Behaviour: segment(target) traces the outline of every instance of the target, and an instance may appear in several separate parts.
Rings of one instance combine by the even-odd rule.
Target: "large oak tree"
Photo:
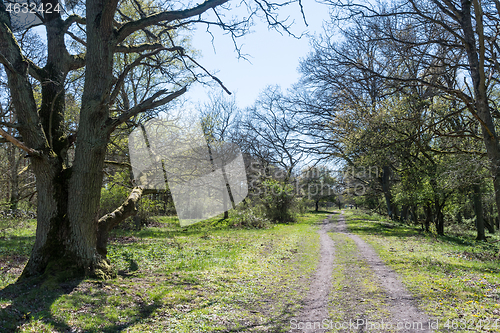
[[[280,5],[264,1],[242,2],[248,11],[244,19],[227,19],[230,0],[207,0],[199,4],[166,1],[152,2],[117,0],[88,0],[84,2],[72,2],[72,7],[60,12],[55,11],[38,16],[46,32],[46,59],[44,64],[29,59],[19,42],[4,0],[0,2],[0,60],[6,71],[9,91],[17,122],[10,125],[19,131],[20,138],[15,138],[0,128],[0,134],[29,154],[35,175],[38,194],[38,207],[36,240],[29,260],[23,272],[23,277],[63,270],[79,275],[86,274],[106,278],[113,276],[113,270],[106,256],[107,232],[118,222],[134,213],[136,203],[144,190],[139,187],[134,189],[125,203],[117,210],[103,217],[98,216],[99,205],[106,151],[110,136],[117,128],[140,114],[169,103],[186,92],[190,82],[198,80],[199,72],[223,85],[218,79],[204,70],[186,51],[186,38],[177,38],[176,31],[190,27],[195,23],[223,28],[234,38],[244,33],[253,17],[259,14],[275,27],[287,28],[277,17],[274,12]],[[128,74],[141,65],[169,77],[168,63],[155,61],[159,53],[170,57],[172,66],[184,66],[186,73],[191,73],[191,78],[181,78],[166,85],[157,84],[149,91],[141,91],[143,97],[131,102],[123,86],[135,79]],[[82,73],[83,85],[79,102],[79,121],[73,133],[65,131],[65,104],[67,79],[75,73]],[[128,63],[116,64],[119,54],[130,55]],[[74,158],[68,163],[67,153],[70,147],[75,147]],[[41,104],[35,98],[35,87],[41,88]],[[48,3],[55,7],[58,0],[41,0],[46,8]],[[68,47],[70,38],[78,45]],[[194,73],[193,66],[198,68],[198,74]]]

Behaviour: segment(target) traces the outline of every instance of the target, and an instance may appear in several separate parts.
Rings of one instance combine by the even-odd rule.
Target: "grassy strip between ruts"
[[[438,332],[500,332],[500,261],[494,256],[498,251],[498,233],[487,242],[475,241],[472,237],[456,236],[439,237],[433,234],[424,234],[416,227],[392,223],[382,218],[368,215],[359,210],[345,210],[349,232],[357,234],[373,246],[384,261],[399,274],[403,282],[416,298],[420,308],[433,318]]]
[[[327,213],[307,213],[299,218],[299,224],[277,225],[264,230],[215,227],[215,220],[197,227],[181,228],[174,219],[160,219],[158,225],[138,232],[115,232],[109,247],[109,257],[119,270],[117,279],[105,281],[87,279],[60,283],[31,280],[23,284],[12,284],[26,260],[34,235],[33,223],[14,230],[0,240],[1,248],[0,331],[9,332],[16,330],[23,332],[116,332],[209,332],[213,331],[232,332],[279,332],[288,330],[290,318],[297,313],[301,300],[307,293],[308,279],[318,263],[319,241],[314,224],[324,219]]]
[[[388,309],[386,296],[374,273],[370,268],[368,263],[360,257],[356,244],[348,237],[344,234],[338,233],[328,233],[335,243],[335,255],[332,276],[332,290],[330,294],[330,307],[329,312],[331,321],[326,323],[324,327],[329,328],[331,332],[345,331],[349,331],[349,323],[361,321],[366,322],[386,322],[390,321],[390,313]]]

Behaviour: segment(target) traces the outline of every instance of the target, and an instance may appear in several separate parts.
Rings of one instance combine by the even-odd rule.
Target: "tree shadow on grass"
[[[163,305],[157,303],[147,304],[142,300],[135,302],[132,317],[129,311],[127,318],[118,322],[112,320],[106,316],[103,306],[108,304],[111,298],[117,295],[108,294],[105,281],[76,279],[59,283],[49,282],[40,278],[30,278],[9,285],[0,291],[0,332],[15,332],[22,326],[30,331],[37,332],[52,326],[58,332],[73,332],[80,331],[96,333],[105,332],[119,332],[149,317],[156,309]],[[77,324],[69,324],[66,319],[70,317],[76,317]],[[58,314],[54,314],[56,307]]]
[[[266,321],[254,320],[255,321],[242,319],[240,323],[235,323],[235,327],[229,327],[225,329],[222,329],[222,332],[246,332],[250,331],[255,332],[264,332],[268,333],[289,332],[290,328],[291,320],[297,317],[297,311],[292,309],[296,304],[289,303],[284,305],[280,312],[273,315],[269,315],[265,313],[261,313],[250,308],[251,312],[266,317]],[[303,301],[299,301],[302,305]]]
[[[3,248],[7,250],[3,254],[12,254],[29,256],[34,242],[35,238],[34,236],[15,236],[9,235],[8,237],[0,236],[0,240]]]
[[[498,253],[498,245],[492,242],[478,241],[474,237],[458,236],[446,234],[441,236],[431,233],[427,233],[422,231],[419,226],[403,224],[385,221],[376,221],[368,219],[351,218],[348,222],[350,231],[356,234],[375,235],[384,235],[384,237],[405,238],[414,238],[429,239],[434,242],[445,242],[456,245],[466,247],[472,247],[493,253]]]
[[[56,321],[54,323],[51,313],[50,308],[53,302],[58,299],[61,295],[70,293],[82,280],[69,281],[65,283],[61,283],[57,288],[49,288],[43,285],[43,280],[39,278],[31,278],[8,285],[0,291],[0,299],[3,304],[0,314],[0,332],[13,332],[20,326],[27,323],[32,319],[42,319],[46,322],[51,322],[57,330],[67,330],[71,328],[64,323]]]

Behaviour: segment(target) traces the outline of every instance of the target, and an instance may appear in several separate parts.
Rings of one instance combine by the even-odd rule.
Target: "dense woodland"
[[[264,21],[284,34],[289,32],[289,23],[277,17],[281,4],[264,1],[244,1],[249,16],[226,21],[231,15],[231,1],[209,0],[191,7],[178,2],[89,0],[68,5],[66,11],[44,15],[47,43],[28,28],[12,26],[5,0],[0,5],[0,63],[4,64],[1,76],[0,141],[0,209],[5,216],[38,217],[37,241],[23,276],[42,274],[52,261],[66,260],[75,272],[106,277],[113,276],[106,250],[108,232],[116,226],[140,229],[155,215],[174,215],[175,209],[169,191],[152,191],[135,184],[128,153],[128,134],[145,122],[180,107],[183,93],[199,81],[214,85],[211,101],[199,107],[201,124],[208,143],[229,142],[237,144],[244,153],[250,196],[236,208],[242,225],[261,227],[269,223],[293,223],[295,213],[306,208],[361,206],[399,222],[418,225],[425,231],[441,235],[454,228],[474,230],[481,241],[499,230],[500,190],[499,98],[500,4],[498,0],[453,1],[449,0],[400,0],[377,2],[323,1],[332,15],[322,34],[311,41],[310,54],[300,62],[301,80],[286,92],[275,86],[266,87],[253,106],[242,110],[221,81],[203,68],[202,52],[189,42],[190,29],[196,24],[226,30],[234,40],[247,33],[254,21]],[[289,2],[299,11],[307,3]]]

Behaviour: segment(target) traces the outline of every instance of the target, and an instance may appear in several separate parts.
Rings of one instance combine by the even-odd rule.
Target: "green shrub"
[[[152,216],[158,216],[163,207],[163,205],[161,201],[151,199],[144,195],[138,203],[138,211],[137,215],[133,218],[134,224],[134,228],[138,230],[143,229],[141,228],[153,222]]]
[[[262,198],[262,202],[265,212],[266,217],[270,220],[277,223],[283,223],[294,222],[296,218],[293,208],[296,201],[293,191],[293,185],[284,183],[280,181],[272,179],[271,180],[267,180],[263,183],[265,191]]]
[[[113,211],[121,205],[127,198],[131,191],[122,186],[112,185],[108,188],[104,187],[101,189],[101,193],[100,208],[99,215],[102,216]]]
[[[305,197],[299,200],[295,200],[295,204],[292,210],[301,215],[304,215],[309,210],[314,208],[314,202],[311,200]]]
[[[259,206],[252,207],[248,207],[234,211],[234,216],[232,219],[233,225],[236,227],[240,227],[262,229],[268,228],[271,226],[271,222],[265,216]]]

